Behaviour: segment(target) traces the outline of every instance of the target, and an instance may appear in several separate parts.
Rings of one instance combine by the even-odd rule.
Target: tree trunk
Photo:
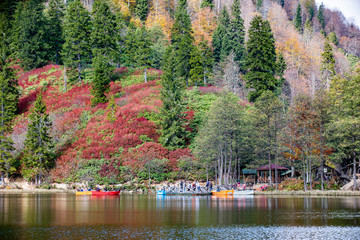
[[[144,73],[145,83],[147,83],[147,68],[145,68]]]
[[[270,186],[272,186],[271,167],[271,141],[270,124],[270,117],[268,117],[268,155],[269,171],[269,182]]]
[[[64,92],[68,91],[67,90],[67,78],[66,67],[64,64]]]
[[[78,56],[78,61],[79,59],[78,68],[78,79],[80,83],[81,81],[81,57],[79,53]]]
[[[357,152],[353,151],[353,182],[354,180],[353,190],[356,190],[357,186],[356,177],[356,153]],[[355,138],[353,135],[353,142],[355,145]]]
[[[151,186],[151,176],[150,173],[151,175],[150,170],[150,163],[148,167],[149,181],[149,189]]]
[[[4,178],[4,171],[1,171],[1,182],[3,186],[5,185]]]

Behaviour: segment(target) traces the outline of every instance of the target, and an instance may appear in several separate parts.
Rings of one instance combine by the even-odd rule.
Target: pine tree
[[[144,79],[146,83],[147,81],[147,68],[149,68],[151,64],[151,60],[150,55],[151,57],[151,51],[152,43],[148,32],[145,27],[145,26],[140,27],[142,28],[137,29],[136,34],[136,46],[134,54],[134,59],[135,57],[137,67],[143,67],[144,69]]]
[[[94,57],[99,53],[104,55],[105,57],[110,59],[111,63],[115,61],[118,52],[116,40],[117,38],[117,28],[116,17],[111,11],[107,3],[100,0],[96,0],[94,3],[92,12],[93,18],[91,36],[91,46]]]
[[[63,55],[65,62],[66,66],[77,68],[78,72],[78,80],[81,81],[81,76],[82,68],[83,64],[87,61],[90,56],[90,43],[91,21],[90,16],[88,12],[83,6],[80,0],[76,0],[69,4],[65,15],[64,26],[64,36],[65,42],[63,46]]]
[[[31,179],[35,178],[36,183],[40,185],[43,174],[53,165],[53,156],[52,152],[53,148],[52,137],[50,136],[50,132],[52,124],[48,114],[46,112],[46,107],[42,100],[42,94],[40,93],[37,98],[29,116],[29,122],[28,129],[25,141],[25,157],[23,173],[26,178]]]
[[[174,50],[175,56],[175,61],[177,62],[176,71],[178,72],[179,76],[184,78],[187,86],[188,86],[188,81],[190,74],[190,63],[191,53],[193,49],[194,38],[190,18],[187,12],[187,0],[180,0],[176,10],[174,23],[171,29],[171,40],[172,46]]]
[[[231,50],[231,46],[229,44],[229,31],[228,29],[230,25],[230,17],[226,7],[224,7],[221,12],[218,21],[218,25],[213,34],[213,39],[214,59],[215,63],[218,63],[223,60],[227,57]]]
[[[210,7],[212,10],[214,7],[213,0],[203,0],[201,3],[200,7],[203,8]]]
[[[146,20],[148,13],[149,9],[149,5],[148,0],[136,0],[136,11],[135,9],[136,14],[140,19],[140,20],[144,22]]]
[[[184,102],[183,104],[184,87],[177,75],[176,66],[177,65],[176,60],[175,51],[169,48],[166,55],[167,63],[166,61],[162,82],[161,99],[163,103],[160,114],[161,116],[161,136],[159,140],[161,144],[171,150],[179,148],[183,148],[185,145],[185,130],[183,126],[184,124]]]
[[[259,16],[253,18],[249,31],[249,39],[247,43],[247,50],[248,52],[246,60],[246,66],[248,71],[244,76],[248,87],[254,89],[249,93],[250,101],[255,101],[265,90],[276,91],[279,86],[280,88],[280,82],[275,76],[277,67],[276,62],[275,41],[268,21],[264,20]]]
[[[332,48],[330,44],[326,38],[326,40],[324,46],[324,52],[321,54],[322,60],[321,70],[323,78],[326,84],[326,88],[329,89],[330,85],[330,82],[335,75],[336,75],[335,66],[335,60]]]
[[[0,164],[1,180],[4,184],[4,175],[5,173],[9,174],[12,170],[14,170],[11,166],[11,162],[13,158],[11,153],[14,149],[12,139],[7,136],[12,130],[12,121],[15,116],[16,111],[19,97],[19,92],[17,88],[17,84],[16,77],[14,70],[9,65],[9,61],[8,61],[0,57]]]
[[[64,16],[64,5],[62,4],[62,0],[51,0],[49,3],[49,8],[47,13],[48,17],[48,30],[47,28],[48,33],[49,49],[48,51],[49,59],[53,61],[57,64],[59,64],[61,56],[60,55],[64,41],[63,36],[63,29],[62,20]]]
[[[200,41],[198,48],[199,47],[201,63],[202,68],[204,85],[208,84],[207,83],[207,79],[210,77],[212,70],[214,61],[213,57],[213,53],[211,49],[208,45],[208,43],[206,40],[202,39],[201,43]]]
[[[91,100],[93,106],[98,104],[107,102],[107,99],[105,93],[109,92],[110,84],[110,75],[113,71],[113,67],[109,64],[109,60],[102,55],[103,54],[98,54],[97,56],[93,58],[94,75],[92,84],[92,88],[91,92],[93,96]]]
[[[232,17],[230,25],[231,27],[229,33],[229,41],[232,51],[234,51],[235,57],[234,61],[238,62],[240,69],[242,69],[244,65],[246,53],[245,44],[245,38],[244,21],[241,17],[241,13],[240,4],[239,0],[234,0],[234,2],[232,6],[232,13],[233,19]]]
[[[11,33],[11,46],[14,58],[18,58],[21,60],[21,64],[26,70],[43,66],[48,62],[48,53],[49,47],[47,27],[48,23],[43,13],[44,9],[43,1],[39,0],[30,0],[26,2],[20,2],[14,15],[14,20],[12,24],[13,27]]]
[[[126,38],[124,46],[124,51],[125,55],[124,57],[126,62],[128,66],[134,67],[135,63],[136,65],[136,60],[135,56],[137,47],[137,27],[132,24],[130,24],[127,30]]]
[[[203,69],[201,59],[201,54],[199,48],[196,46],[195,46],[191,54],[190,65],[191,65],[190,76],[191,80],[190,85],[198,86],[198,84],[203,78]]]
[[[296,16],[294,20],[296,30],[297,29],[300,33],[302,30],[302,11],[300,3],[299,2],[296,12]]]
[[[323,30],[325,28],[325,24],[324,11],[324,5],[322,2],[319,8],[317,17],[320,24]]]

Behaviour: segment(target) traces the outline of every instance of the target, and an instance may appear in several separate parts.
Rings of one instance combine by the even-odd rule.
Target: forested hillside
[[[323,190],[325,182],[337,185],[349,182],[359,172],[360,154],[360,28],[345,19],[341,12],[326,9],[323,5],[317,6],[314,0],[169,0],[83,0],[5,0],[0,3],[0,30],[1,34],[0,63],[0,169],[3,177],[22,178],[39,183],[45,182],[88,182],[104,184],[184,179],[216,180],[218,184],[229,184],[240,177],[242,169],[274,164],[285,166],[292,170],[291,175],[300,174],[304,180],[303,189],[312,189],[315,180]],[[324,176],[324,168],[332,165],[336,174],[330,179]]]

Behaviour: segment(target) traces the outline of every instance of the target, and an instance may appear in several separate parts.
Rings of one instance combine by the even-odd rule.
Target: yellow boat
[[[92,192],[90,191],[76,191],[76,195],[92,195]]]
[[[212,194],[216,196],[233,196],[234,192],[234,190],[222,190],[220,191],[212,191]]]

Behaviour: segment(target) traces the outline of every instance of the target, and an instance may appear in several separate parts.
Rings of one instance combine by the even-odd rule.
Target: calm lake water
[[[165,196],[145,195],[128,195],[96,197],[92,196],[77,196],[70,194],[34,194],[8,195],[0,194],[0,239],[265,239],[360,239],[360,198],[352,197],[333,198],[315,197],[280,197],[250,196],[231,198]]]

